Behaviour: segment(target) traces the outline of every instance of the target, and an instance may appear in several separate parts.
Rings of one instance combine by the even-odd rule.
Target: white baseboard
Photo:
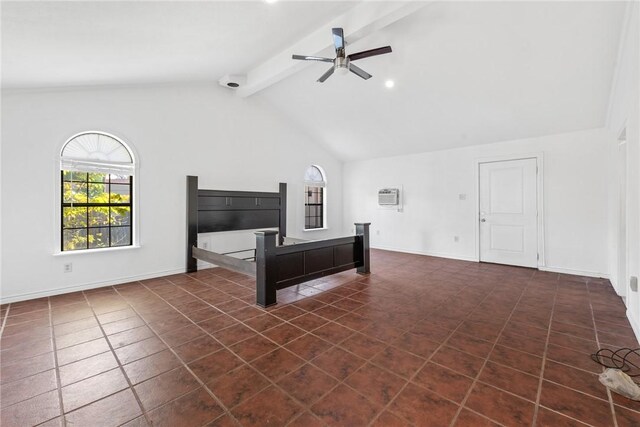
[[[397,252],[431,256],[435,257],[468,261],[475,262],[479,262],[479,260],[476,256],[471,257],[455,255],[446,253],[423,251],[409,250],[401,248],[382,246],[377,245],[370,248],[385,250]],[[589,277],[602,278],[609,279],[609,275],[606,273],[602,273],[590,271],[577,270],[558,267],[540,266],[537,268],[542,271],[552,272],[573,275],[577,275]]]
[[[619,279],[613,277],[609,277],[609,279],[613,288],[617,295],[621,297],[621,298],[625,298],[627,296],[622,294],[621,294],[618,289],[618,284],[617,280]]]
[[[637,340],[640,342],[640,326],[634,318],[629,310],[627,310],[626,314],[629,321],[633,330]]]
[[[479,260],[475,257],[469,257],[450,254],[437,252],[419,251],[405,249],[401,248],[381,246],[375,245],[370,248],[405,253],[421,255],[430,256],[441,258],[453,259],[465,261],[478,262]]]
[[[537,268],[541,271],[544,271],[572,275],[576,275],[589,277],[609,279],[609,275],[607,273],[603,273],[590,271],[577,270],[559,267],[540,266]]]
[[[71,286],[26,293],[9,296],[0,296],[0,304],[6,304],[30,299],[34,299],[49,296],[98,288],[113,285],[148,279],[175,274],[184,273],[186,268],[180,268],[139,275],[117,278],[105,281],[93,282]]]

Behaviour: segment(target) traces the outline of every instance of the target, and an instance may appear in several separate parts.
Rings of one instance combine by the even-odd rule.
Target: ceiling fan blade
[[[369,74],[360,68],[352,64],[349,64],[349,71],[350,71],[362,78],[366,80],[372,77],[373,76]]]
[[[365,51],[359,52],[352,54],[348,55],[349,61],[353,61],[369,57],[389,53],[393,52],[390,46],[386,46],[382,47]]]
[[[334,60],[330,58],[318,57],[314,56],[298,55],[292,55],[292,59],[301,60],[313,61],[326,62],[334,62]]]
[[[334,73],[335,68],[333,67],[332,67],[320,77],[317,81],[322,83],[323,82]]]
[[[341,28],[333,28],[332,31],[336,52],[340,57],[339,52],[340,50],[344,51],[344,40],[343,29]]]

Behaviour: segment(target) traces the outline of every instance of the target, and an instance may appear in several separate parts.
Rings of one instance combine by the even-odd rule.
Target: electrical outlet
[[[204,240],[202,247],[203,249],[208,250],[209,248],[209,242],[205,241]]]
[[[459,194],[459,200],[466,200],[467,196],[466,194]]]
[[[63,267],[63,269],[64,273],[68,273],[72,272],[72,263],[65,263]]]
[[[454,242],[459,242],[459,236],[454,236]]]

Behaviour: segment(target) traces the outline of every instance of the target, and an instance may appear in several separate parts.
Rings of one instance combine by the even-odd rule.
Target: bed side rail
[[[256,264],[253,262],[221,254],[206,250],[193,246],[192,249],[192,254],[194,258],[203,261],[234,271],[256,277]]]

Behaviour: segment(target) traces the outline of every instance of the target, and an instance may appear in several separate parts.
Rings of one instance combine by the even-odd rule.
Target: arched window
[[[76,135],[67,141],[61,151],[60,165],[61,173],[61,250],[66,251],[128,246],[133,245],[133,182],[135,167],[134,157],[130,149],[116,137],[101,132],[87,132]]]
[[[305,192],[304,196],[305,204],[305,230],[319,229],[325,227],[326,197],[326,181],[324,173],[319,166],[312,165],[306,170],[304,178],[305,184]]]

